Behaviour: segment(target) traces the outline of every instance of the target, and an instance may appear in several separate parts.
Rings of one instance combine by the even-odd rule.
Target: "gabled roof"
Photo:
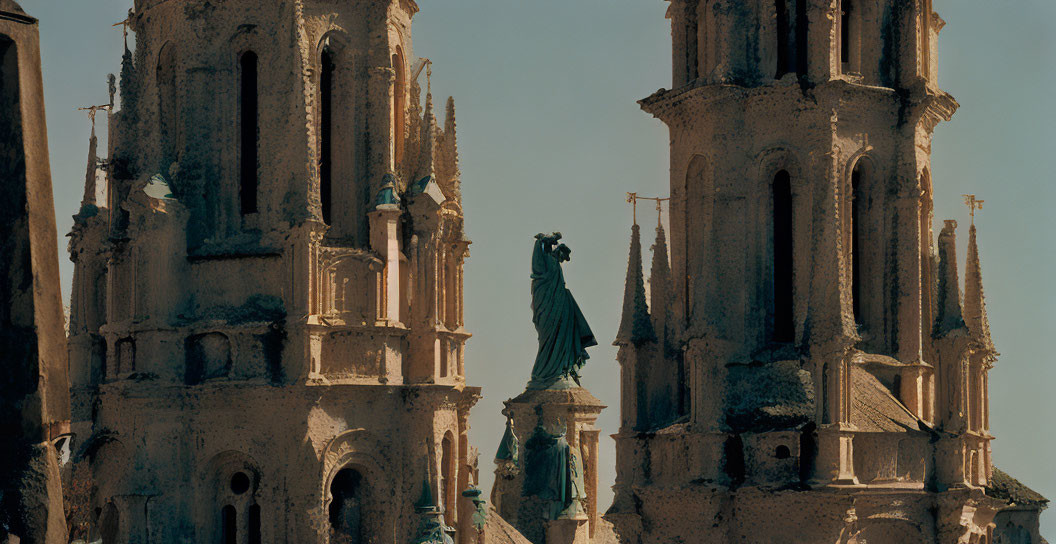
[[[904,432],[921,430],[919,420],[900,402],[894,397],[885,385],[869,371],[857,365],[852,365],[852,373],[854,406],[851,419],[852,423],[862,432]]]
[[[1049,500],[1028,487],[1006,473],[994,467],[990,484],[986,490],[987,495],[1007,501],[1010,505],[1046,507]]]

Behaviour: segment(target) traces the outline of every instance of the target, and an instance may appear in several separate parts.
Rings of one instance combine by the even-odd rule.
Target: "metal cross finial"
[[[969,207],[971,224],[974,225],[974,220],[975,212],[982,209],[985,202],[984,200],[980,200],[976,198],[976,195],[972,194],[961,195],[964,197],[965,204]]]
[[[627,203],[632,203],[634,224],[637,224],[636,215],[637,200],[646,200],[655,201],[658,214],[658,227],[662,225],[662,203],[671,200],[670,198],[648,197],[641,197],[636,194],[638,193],[627,192]]]
[[[133,15],[133,11],[129,9],[127,18],[124,20],[119,22],[112,25],[113,27],[122,26],[125,49],[128,49],[127,38],[128,34],[128,30],[131,24]]]
[[[101,105],[85,107],[78,108],[78,111],[88,111],[89,118],[91,121],[93,129],[94,131],[95,124],[95,120],[97,112],[102,110],[109,111],[113,105],[109,104]]]

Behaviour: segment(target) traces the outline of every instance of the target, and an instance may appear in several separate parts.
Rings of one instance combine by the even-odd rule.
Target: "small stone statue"
[[[552,433],[547,431],[540,423],[526,443],[526,465],[523,492],[524,496],[534,496],[546,502],[546,515],[549,520],[578,518],[583,512],[583,505],[585,498],[582,465],[574,449],[570,447],[563,431]]]
[[[539,346],[528,389],[570,388],[569,377],[579,386],[579,370],[589,357],[585,348],[598,345],[596,339],[571,293],[565,285],[561,264],[570,260],[571,250],[564,244],[558,244],[562,234],[556,232],[550,235],[538,234],[534,245],[532,261],[532,299],[533,321],[537,330]]]

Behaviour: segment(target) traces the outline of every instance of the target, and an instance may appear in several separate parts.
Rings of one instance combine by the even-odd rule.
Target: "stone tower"
[[[480,390],[466,385],[463,366],[462,269],[470,242],[464,237],[453,101],[447,103],[445,126],[438,126],[430,93],[421,107],[419,77],[429,64],[413,55],[410,24],[418,8],[414,0],[229,0],[225,2],[137,0],[127,23],[136,36],[135,52],[125,50],[120,77],[121,107],[109,114],[109,157],[99,160],[92,140],[84,202],[76,218],[69,248],[75,265],[70,340],[77,455],[76,482],[88,482],[84,526],[105,542],[411,542],[419,519],[414,507],[426,480],[448,527],[462,529],[470,516],[459,516],[461,494],[475,478],[466,420]]]
[[[56,457],[56,448],[66,452],[70,430],[70,410],[64,321],[60,291],[57,244],[44,107],[38,24],[37,20],[27,15],[14,0],[0,0],[0,188],[5,196],[0,211],[0,372],[0,493],[0,542],[50,543],[67,542],[58,459],[65,461],[69,456]]]
[[[617,341],[622,372],[622,418],[617,440],[616,500],[607,515],[626,543],[713,542],[894,543],[911,542],[991,542],[994,513],[1008,504],[985,494],[992,474],[986,376],[997,354],[989,337],[973,226],[962,309],[951,222],[940,237],[941,260],[936,262],[932,239],[931,139],[935,125],[951,117],[959,105],[936,84],[936,39],[944,23],[927,0],[670,0],[674,84],[639,103],[669,127],[671,140],[670,256],[664,229],[658,229],[648,305],[641,262],[639,226],[634,226],[623,322]]]

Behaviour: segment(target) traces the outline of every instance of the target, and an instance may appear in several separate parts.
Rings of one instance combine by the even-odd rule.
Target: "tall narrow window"
[[[793,291],[794,266],[793,257],[793,216],[791,182],[789,172],[782,170],[775,176],[772,187],[773,265],[773,341],[785,343],[794,341]]]
[[[841,63],[846,64],[850,64],[851,42],[851,20],[852,0],[842,0],[840,5],[841,9],[840,14],[840,53]]]
[[[249,544],[262,544],[261,523],[261,510],[259,505],[254,504],[249,507],[248,516],[248,536]]]
[[[259,147],[258,58],[253,51],[242,53],[240,60],[241,79],[240,84],[240,192],[241,214],[257,213],[258,209],[259,161],[258,153]]]
[[[861,219],[863,214],[861,209],[865,204],[862,193],[862,175],[861,164],[857,164],[852,172],[851,191],[851,267],[852,271],[851,284],[853,312],[856,323],[862,323],[861,312],[861,246],[862,230]]]
[[[332,134],[333,126],[333,103],[335,66],[333,54],[329,49],[324,49],[321,58],[320,93],[320,148],[319,152],[320,162],[320,191],[321,211],[325,224],[331,224],[332,208],[332,186],[333,164],[332,158],[333,150]]]
[[[329,518],[332,531],[344,536],[346,541],[356,543],[364,542],[363,535],[364,485],[362,475],[356,469],[346,468],[339,471],[335,476],[331,484],[330,489],[332,499],[329,508]]]
[[[687,10],[686,15],[686,66],[687,80],[690,82],[695,81],[699,76],[700,71],[699,62],[698,41],[697,37],[699,32],[697,13],[692,10]]]
[[[791,27],[789,14],[787,0],[775,0],[777,48],[777,71],[775,77],[779,79],[786,74],[795,70],[795,66],[791,64],[792,58]]]
[[[449,431],[442,440],[441,471],[441,489],[443,506],[449,520],[453,515],[454,497],[456,485],[454,478],[454,470],[453,444],[452,435]]]
[[[166,44],[159,53],[156,75],[158,95],[158,118],[163,167],[177,160],[178,130],[176,84],[176,67],[175,48],[170,44]]]
[[[392,56],[392,66],[396,76],[392,108],[394,166],[398,168],[402,166],[406,136],[406,110],[407,80],[406,67],[401,47],[397,47],[395,52]]]
[[[237,544],[237,513],[235,507],[231,505],[226,505],[221,509],[222,541],[223,544]]]
[[[807,0],[796,0],[796,21],[795,25],[796,45],[795,49],[796,53],[796,68],[798,73],[803,76],[808,75],[809,63],[809,25],[807,4]]]

